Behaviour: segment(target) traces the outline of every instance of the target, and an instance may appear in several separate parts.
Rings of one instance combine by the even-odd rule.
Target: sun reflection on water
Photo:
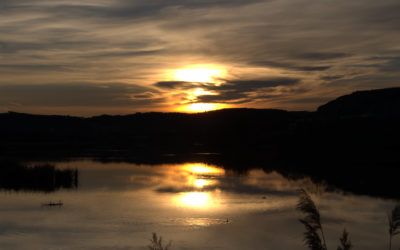
[[[179,200],[180,205],[187,206],[185,207],[202,208],[206,208],[210,206],[211,202],[211,198],[209,194],[210,193],[202,192],[187,192],[189,193],[184,193],[180,195]]]
[[[229,223],[230,222],[226,220],[228,219],[214,218],[205,217],[203,218],[190,217],[188,218],[180,218],[173,221],[175,224],[179,224],[187,226],[196,227],[206,227],[214,225],[221,225]]]
[[[189,163],[191,164],[186,164],[180,167],[180,171],[186,179],[184,186],[189,191],[185,192],[180,192],[173,197],[173,203],[178,206],[182,207],[200,209],[204,209],[215,208],[218,203],[218,176],[224,175],[225,171],[221,168],[220,168],[202,163]]]
[[[212,166],[202,163],[192,163],[190,164],[185,164],[183,167],[183,169],[193,174],[202,175],[200,174],[215,175],[222,175],[226,172],[221,168],[217,168],[219,167]]]
[[[210,180],[200,179],[196,179],[193,181],[193,185],[197,188],[204,188],[206,186],[211,184],[211,181]]]

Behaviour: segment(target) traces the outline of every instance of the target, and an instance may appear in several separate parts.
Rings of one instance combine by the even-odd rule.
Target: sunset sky
[[[124,114],[142,111],[171,111],[194,112],[230,107],[275,108],[294,110],[313,110],[319,105],[340,95],[359,90],[400,86],[400,0],[165,0],[0,0],[0,112],[14,111],[45,114],[94,115],[105,113],[114,114]]]

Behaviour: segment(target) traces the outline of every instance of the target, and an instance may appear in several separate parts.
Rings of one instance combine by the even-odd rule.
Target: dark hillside
[[[0,148],[3,153],[23,151],[27,152],[44,151],[71,152],[75,154],[83,154],[114,151],[126,151],[132,154],[202,152],[247,152],[295,157],[299,159],[333,159],[348,158],[362,161],[371,157],[392,162],[400,148],[400,88],[357,92],[339,98],[320,107],[317,112],[292,112],[281,110],[257,109],[227,109],[195,114],[171,113],[138,113],[130,115],[118,116],[105,115],[88,118],[34,115],[11,113],[0,114]]]
[[[400,116],[400,88],[387,88],[389,89],[384,89],[364,91],[358,91],[348,95],[342,96],[318,108],[318,112],[319,114],[335,116]]]

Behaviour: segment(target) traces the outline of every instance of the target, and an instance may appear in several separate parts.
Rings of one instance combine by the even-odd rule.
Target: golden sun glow
[[[181,176],[179,186],[181,186],[183,190],[187,189],[187,191],[180,192],[172,196],[172,203],[176,206],[192,209],[199,209],[203,210],[208,209],[215,209],[221,207],[220,198],[221,191],[217,187],[220,179],[217,177],[225,174],[224,169],[212,165],[208,165],[204,163],[187,163],[179,166],[178,172]]]
[[[188,67],[174,70],[173,76],[174,80],[179,81],[191,82],[206,83],[220,83],[222,78],[226,77],[226,70],[225,70],[220,67],[219,67],[212,65],[194,65]]]
[[[200,96],[209,95],[218,95],[215,91],[208,89],[207,86],[221,86],[227,77],[227,70],[223,66],[215,64],[195,64],[184,67],[167,71],[167,79],[170,81],[189,82],[193,84],[192,88],[181,90],[183,93],[180,94],[186,95],[183,102],[179,103],[180,105],[176,107],[176,111],[181,112],[187,112],[191,113],[206,112],[219,109],[226,108],[228,105],[217,103],[211,103],[199,102]]]
[[[205,112],[216,110],[224,108],[224,106],[223,104],[213,103],[192,103],[182,107],[181,110],[192,113]]]

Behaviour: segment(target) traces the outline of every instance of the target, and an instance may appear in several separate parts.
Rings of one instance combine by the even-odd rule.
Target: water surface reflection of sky
[[[267,173],[256,169],[240,175],[216,166],[198,163],[163,165],[140,165],[125,163],[101,163],[87,160],[56,163],[58,168],[79,168],[79,188],[75,190],[62,190],[52,193],[1,191],[0,196],[0,249],[145,249],[152,232],[156,232],[165,238],[173,241],[173,249],[272,249],[306,249],[302,242],[303,226],[297,221],[300,216],[295,209],[298,188],[304,187],[310,190],[319,190],[319,194],[314,197],[320,208],[327,237],[331,248],[336,249],[339,236],[344,227],[349,231],[356,249],[386,249],[387,239],[386,214],[396,202],[363,196],[345,195],[324,191],[323,187],[317,186],[307,179],[295,181],[288,180],[276,172]],[[43,202],[63,200],[64,204],[62,208],[50,208],[40,207]],[[395,247],[399,246],[400,238]]]

